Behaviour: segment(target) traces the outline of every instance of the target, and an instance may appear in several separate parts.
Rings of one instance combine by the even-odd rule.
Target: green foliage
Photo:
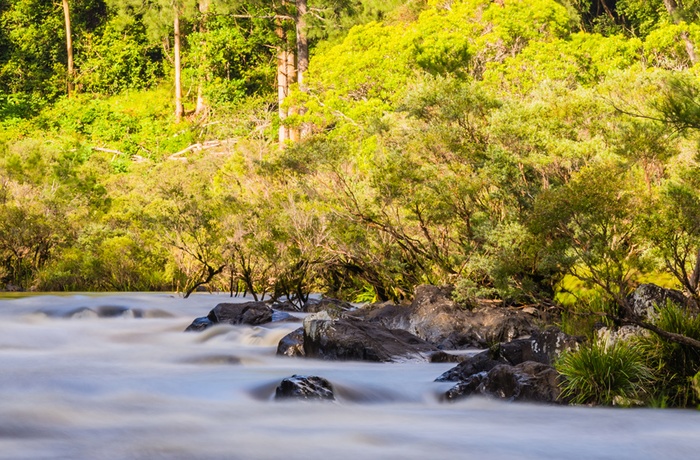
[[[700,399],[693,389],[693,379],[700,368],[700,349],[668,341],[654,334],[649,334],[641,339],[641,345],[649,367],[654,370],[655,377],[654,388],[655,393],[664,399],[669,405],[683,407],[700,404]],[[666,331],[695,339],[700,341],[700,315],[668,302],[667,305],[657,306],[658,317],[655,322],[656,326]]]
[[[76,82],[81,90],[89,93],[110,94],[117,94],[126,90],[139,90],[153,87],[163,75],[159,47],[147,44],[144,27],[138,23],[132,24],[122,29],[115,19],[111,19],[100,34],[92,34],[85,37],[81,45],[82,50],[81,67]]]
[[[629,406],[642,404],[649,396],[649,388],[652,381],[652,372],[645,364],[643,352],[640,346],[634,343],[619,341],[610,344],[598,341],[580,346],[578,350],[564,353],[556,364],[556,368],[563,376],[562,397],[576,404],[613,405]]]

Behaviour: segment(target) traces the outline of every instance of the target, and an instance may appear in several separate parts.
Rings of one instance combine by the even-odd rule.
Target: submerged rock
[[[234,325],[245,324],[254,326],[271,322],[273,318],[273,310],[269,305],[263,302],[248,302],[244,303],[221,303],[212,309],[206,317],[197,318],[187,327],[185,331],[200,331],[216,324],[229,324]]]
[[[309,400],[335,400],[334,390],[330,382],[324,378],[316,376],[310,376],[295,375],[284,379],[276,389],[275,396],[277,400],[291,398]]]
[[[463,308],[452,300],[452,288],[448,286],[443,287],[431,286],[417,286],[413,303],[408,306],[402,306],[389,303],[380,304],[359,309],[351,314],[393,329],[403,329],[443,349],[483,348],[494,342],[506,342],[522,336],[528,336],[537,330],[536,323],[538,318],[532,314],[524,311],[498,306],[483,306],[471,311]]]

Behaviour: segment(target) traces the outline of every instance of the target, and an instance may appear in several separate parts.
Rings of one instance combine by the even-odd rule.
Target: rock
[[[352,304],[337,299],[329,298],[323,298],[321,299],[308,299],[304,304],[300,306],[293,302],[287,301],[275,303],[273,306],[275,310],[284,311],[314,313],[325,311],[335,318],[340,317],[342,313],[356,308]]]
[[[498,365],[503,363],[491,358],[489,351],[485,351],[468,358],[453,368],[440,375],[436,380],[441,382],[448,381],[465,381],[476,374],[487,372]]]
[[[380,324],[374,323],[351,317],[334,320],[325,311],[305,318],[304,323],[304,352],[307,357],[329,360],[352,360],[382,362],[390,362],[410,360],[429,361],[432,354],[440,352],[436,347],[404,330],[387,328]]]
[[[276,354],[282,356],[297,357],[301,357],[305,356],[304,347],[304,328],[302,327],[291,332],[281,339],[278,345]]]
[[[333,388],[330,382],[322,377],[314,376],[307,376],[295,375],[284,379],[276,389],[275,396],[275,400],[292,398],[308,400],[335,400]]]
[[[597,338],[608,346],[611,346],[620,341],[626,342],[634,338],[637,338],[643,336],[650,336],[652,332],[638,326],[626,325],[617,328],[605,327],[601,327],[596,330]]]
[[[485,351],[466,359],[458,365],[439,376],[435,381],[465,381],[475,374],[489,371],[500,364],[515,366],[525,362],[536,362],[547,365],[552,365],[563,351],[576,350],[584,338],[570,336],[553,327],[543,331],[536,331],[531,337],[498,344]]]
[[[686,297],[681,291],[663,288],[652,284],[642,284],[629,296],[628,301],[635,315],[641,319],[648,322],[654,323],[658,316],[655,308],[665,306],[668,301],[687,308],[693,308],[692,301]]]
[[[248,302],[244,303],[220,303],[211,310],[207,317],[214,323],[226,323],[234,325],[240,324],[257,325],[268,323],[272,321],[273,311],[269,305],[263,302]]]
[[[665,288],[651,284],[641,284],[637,288],[627,299],[632,311],[635,316],[643,321],[653,324],[657,321],[658,317],[657,307],[663,307],[669,302],[688,309],[698,309],[694,300],[685,296],[681,291]],[[648,336],[651,332],[639,326],[627,325],[619,327],[599,327],[596,332],[599,339],[610,345],[618,341],[627,341],[635,337]]]
[[[185,331],[201,331],[215,324],[227,324],[236,325],[241,324],[254,325],[259,325],[271,322],[273,317],[273,311],[271,307],[264,302],[248,302],[244,303],[221,303],[215,306],[206,317],[201,317],[196,319],[187,327]]]
[[[562,352],[577,349],[583,338],[579,337],[570,336],[562,332],[555,326],[544,331],[536,331],[527,339],[520,339],[500,344],[492,349],[491,357],[495,359],[511,365],[516,365],[526,361],[532,361],[550,365],[560,356]]]
[[[335,299],[329,298],[325,298],[318,300],[314,299],[310,299],[304,304],[303,311],[310,313],[325,311],[333,317],[340,317],[343,313],[354,309],[354,306],[350,303]]]
[[[560,402],[559,374],[552,366],[532,361],[527,361],[514,366],[499,364],[488,371],[480,372],[461,382],[446,392],[444,397],[448,400],[454,400],[475,394],[487,395],[510,401],[521,401],[555,403]]]
[[[361,317],[393,329],[403,329],[443,349],[483,348],[494,342],[506,342],[522,336],[528,336],[537,329],[535,325],[537,319],[533,314],[509,308],[496,306],[482,306],[473,311],[465,310],[451,299],[452,287],[417,286],[414,299],[410,306],[403,306],[387,303],[372,306],[354,311],[350,315]]]
[[[201,331],[215,324],[207,317],[199,317],[194,320],[185,330],[185,332]]]

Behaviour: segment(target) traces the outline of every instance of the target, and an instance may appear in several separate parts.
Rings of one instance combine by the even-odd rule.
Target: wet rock
[[[294,312],[315,313],[323,311],[327,312],[332,317],[337,318],[341,316],[344,312],[349,311],[355,308],[352,304],[337,299],[329,298],[325,298],[321,299],[309,299],[301,306],[293,302],[288,301],[276,303],[272,306],[277,310],[281,311]]]
[[[276,389],[275,396],[276,400],[293,398],[307,400],[335,400],[333,388],[330,382],[322,377],[314,376],[308,376],[295,375],[284,379]]]
[[[520,339],[500,344],[492,349],[491,356],[493,359],[500,360],[506,364],[516,365],[526,361],[532,361],[550,365],[565,351],[573,350],[577,349],[583,338],[568,335],[562,332],[555,326],[544,331],[536,331],[527,339]]]
[[[254,326],[271,322],[273,317],[273,310],[269,305],[263,302],[248,302],[244,303],[223,303],[219,304],[210,311],[207,317],[201,317],[196,319],[187,327],[185,331],[200,331],[216,324],[229,324],[234,325],[245,324]]]
[[[297,357],[301,357],[305,356],[304,347],[304,330],[303,327],[291,332],[281,339],[278,345],[276,354],[282,356]]]
[[[440,350],[429,355],[429,362],[434,363],[459,363],[463,362],[466,358],[465,356],[451,354]]]
[[[488,344],[496,342],[507,342],[519,337],[528,336],[537,330],[536,323],[538,319],[533,313],[494,305],[481,306],[472,311],[467,310],[452,301],[452,287],[420,286],[416,288],[414,300],[411,305],[403,306],[387,303],[371,306],[354,311],[349,314],[395,329],[403,329],[443,349],[485,348]]]
[[[304,352],[307,357],[331,360],[352,360],[382,362],[389,362],[411,360],[429,361],[431,355],[440,351],[435,346],[404,330],[398,329],[390,329],[380,324],[374,323],[351,317],[334,320],[325,311],[308,317],[304,321]]]
[[[192,332],[201,331],[215,324],[207,317],[199,317],[194,320],[185,330],[185,332]]]
[[[303,311],[310,313],[315,313],[323,311],[327,312],[331,317],[339,317],[343,313],[354,309],[352,304],[340,300],[329,298],[317,299],[309,299],[304,306]]]
[[[492,359],[488,351],[485,351],[466,359],[456,366],[439,376],[436,380],[440,382],[449,381],[465,381],[472,377],[474,374],[484,373],[489,371],[498,365],[502,364],[502,362]]]
[[[560,398],[561,392],[559,388],[560,375],[552,366],[532,361],[527,361],[514,366],[499,364],[490,370],[475,374],[466,380],[459,383],[449,390],[444,395],[447,400],[454,400],[476,394],[486,395],[510,401],[527,401],[532,402],[555,403],[561,402]]]
[[[252,325],[258,325],[268,323],[272,321],[273,311],[269,305],[263,302],[247,302],[245,303],[220,303],[211,310],[207,317],[214,323],[225,323],[233,325],[243,324]]]
[[[568,335],[553,327],[543,331],[537,331],[528,339],[518,339],[510,342],[500,343],[487,350],[465,360],[457,366],[447,371],[437,378],[436,381],[461,381],[469,379],[472,375],[482,372],[489,371],[499,364],[505,364],[513,366],[526,362],[536,362],[547,365],[552,365],[561,354],[565,351],[577,349],[583,338]]]
[[[286,322],[290,323],[297,322],[303,321],[299,318],[289,314],[289,313],[283,311],[279,311],[273,310],[273,314],[270,322]]]

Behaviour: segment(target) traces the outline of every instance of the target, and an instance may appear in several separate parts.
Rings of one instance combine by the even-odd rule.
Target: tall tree
[[[62,4],[64,16],[66,40],[67,62],[67,93],[70,98],[74,88],[74,75],[73,52],[73,48],[71,26],[70,9],[68,0],[62,0]]]
[[[683,20],[684,12],[680,3],[675,0],[663,0],[664,5],[673,23],[678,24]],[[697,57],[694,44],[691,39],[687,30],[682,32],[680,36],[684,43],[687,55],[690,61],[693,66],[697,61]]]
[[[180,16],[181,12],[179,2],[176,0],[173,3],[173,10],[174,44],[173,48],[174,60],[174,73],[175,99],[175,119],[178,123],[181,121],[184,111],[182,99],[181,54]]]

